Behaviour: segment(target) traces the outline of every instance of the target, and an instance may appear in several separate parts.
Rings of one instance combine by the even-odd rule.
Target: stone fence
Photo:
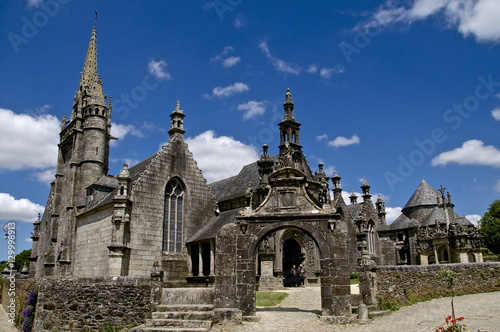
[[[375,283],[377,298],[379,305],[393,304],[398,306],[412,303],[418,301],[444,296],[450,296],[450,290],[444,280],[439,274],[442,268],[456,272],[457,279],[454,288],[454,293],[457,295],[496,291],[500,291],[500,262],[485,263],[446,264],[432,265],[420,265],[380,266],[376,268],[376,283]]]
[[[147,277],[46,277],[40,280],[38,287],[38,298],[34,328],[35,331],[69,330],[94,331],[102,328],[107,325],[124,327],[128,325],[141,325],[151,313],[151,278]]]

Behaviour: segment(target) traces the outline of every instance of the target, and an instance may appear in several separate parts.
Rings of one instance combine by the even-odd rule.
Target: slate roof
[[[239,216],[239,209],[235,209],[222,212],[217,216],[211,219],[196,232],[187,242],[192,242],[205,240],[209,239],[213,239],[221,228],[225,225],[236,221],[235,217]]]
[[[85,211],[90,211],[93,209],[110,204],[118,189],[118,181],[115,176],[102,176],[97,182],[92,185],[96,184],[103,185],[100,183],[107,183],[109,187],[116,188],[107,195],[104,199],[99,202],[96,202],[91,208]],[[129,168],[130,177],[132,182],[138,179],[141,174],[145,171],[147,167],[151,162],[158,154],[155,154],[135,165]]]
[[[245,196],[248,184],[248,183],[252,183],[254,189],[256,189],[259,183],[259,176],[257,162],[254,162],[243,167],[239,174],[229,178],[214,182],[209,185],[212,189],[216,197],[216,200],[220,202],[237,197]]]
[[[361,204],[363,203],[355,203],[357,204],[353,204],[347,205],[347,209],[351,215],[352,219],[355,220],[358,218],[361,212]]]
[[[440,221],[440,223],[446,223],[446,217],[445,212],[443,208],[435,207],[430,214],[422,223],[422,225],[434,225],[436,220]],[[463,217],[461,217],[453,211],[448,210],[449,218],[450,223],[457,223],[465,225],[473,225],[467,218]]]
[[[418,221],[413,220],[409,219],[406,215],[402,214],[391,224],[390,225],[390,229],[395,230],[405,229],[410,228],[418,227],[420,225]]]
[[[420,206],[433,205],[437,205],[437,199],[441,195],[424,180],[423,179],[418,187],[404,207],[403,210],[408,208]]]

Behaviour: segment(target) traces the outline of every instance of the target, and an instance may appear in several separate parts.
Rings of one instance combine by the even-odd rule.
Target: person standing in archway
[[[300,264],[298,269],[298,273],[299,285],[301,287],[305,287],[306,271],[303,265],[301,264]]]
[[[290,269],[290,273],[292,276],[292,287],[298,287],[300,284],[299,276],[298,274],[298,270],[296,267],[296,265],[292,265],[292,268]]]

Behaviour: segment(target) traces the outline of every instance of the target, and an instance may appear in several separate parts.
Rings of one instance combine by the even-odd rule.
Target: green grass
[[[358,284],[359,283],[359,279],[350,279],[350,284]]]
[[[287,293],[281,292],[257,292],[256,295],[256,306],[269,307],[275,306],[282,302],[288,295]]]

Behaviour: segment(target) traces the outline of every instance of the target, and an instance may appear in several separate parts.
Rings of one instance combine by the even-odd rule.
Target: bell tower
[[[53,275],[71,275],[74,252],[74,246],[76,214],[85,208],[87,193],[87,188],[108,172],[111,120],[111,97],[108,102],[103,90],[102,82],[97,70],[97,54],[96,27],[94,23],[83,68],[77,90],[75,94],[70,120],[63,116],[61,127],[57,167],[55,179],[51,185],[51,190],[42,222],[38,248],[36,255],[40,258],[36,263],[36,276]]]

